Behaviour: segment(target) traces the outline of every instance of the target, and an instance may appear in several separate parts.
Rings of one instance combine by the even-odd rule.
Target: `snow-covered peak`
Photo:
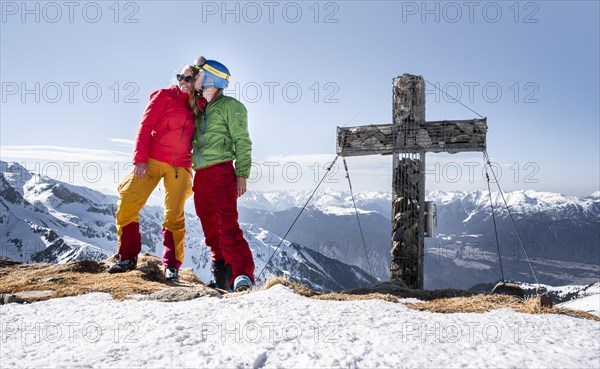
[[[0,161],[0,172],[2,173],[9,184],[22,194],[22,187],[32,178],[32,174],[28,170],[18,163],[14,162],[10,162]]]
[[[353,208],[334,206],[325,206],[319,209],[320,210],[325,214],[332,215],[336,215],[340,216],[345,215],[353,215],[357,213],[357,211],[359,215],[373,213],[373,211],[369,211],[356,208],[356,212]]]
[[[504,193],[504,197],[498,192],[492,192],[491,196],[494,206],[501,211],[505,211],[505,205],[504,200],[513,212],[520,213],[534,213],[547,212],[551,214],[567,213],[576,210],[585,212],[596,211],[600,208],[600,197],[591,196],[585,197],[569,196],[558,193],[550,192],[544,192],[532,190],[520,190]],[[454,192],[433,191],[429,193],[426,198],[439,204],[448,205],[454,203],[469,211],[475,208],[490,208],[490,196],[488,190],[478,190],[469,192],[460,191]]]
[[[540,213],[545,212],[555,217],[563,217],[576,212],[582,212],[588,214],[594,214],[600,211],[600,191],[590,196],[581,197],[564,195],[559,193],[530,190],[520,190],[504,193],[504,199],[498,191],[492,192],[492,200],[495,208],[500,212],[506,212],[505,200],[513,213]],[[239,205],[247,208],[272,212],[281,211],[304,206],[313,191],[253,191],[238,200]],[[490,196],[487,190],[481,190],[472,191],[456,191],[452,192],[436,191],[427,192],[426,199],[440,205],[458,206],[468,212],[477,211],[489,211],[490,205]],[[354,206],[350,192],[339,191],[330,189],[324,189],[315,193],[308,206],[327,214],[347,215],[354,212]],[[359,213],[376,212],[386,217],[390,217],[391,207],[391,194],[387,192],[355,192],[354,196]]]
[[[107,195],[84,186],[79,186],[73,185],[45,176],[33,173],[29,171],[18,163],[11,163],[0,161],[0,169],[9,185],[21,194],[26,200],[34,204],[39,203],[46,203],[51,199],[54,203],[53,205],[78,203],[83,204],[95,204],[116,203],[116,197]]]
[[[252,209],[270,211],[281,211],[304,206],[312,194],[311,190],[299,190],[295,191],[250,191],[238,200],[239,205]],[[354,213],[354,206],[350,192],[335,190],[330,188],[326,188],[315,193],[308,205],[309,208],[316,209],[328,214],[339,213],[338,209],[351,209]],[[373,191],[354,193],[356,205],[360,213],[366,213],[376,211],[388,217],[391,207],[391,197],[390,193]]]

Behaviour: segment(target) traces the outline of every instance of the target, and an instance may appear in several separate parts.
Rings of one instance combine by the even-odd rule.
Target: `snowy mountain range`
[[[240,199],[238,205],[247,208],[271,212],[284,211],[293,208],[299,208],[303,206],[309,198],[313,191],[290,190],[292,191],[250,191]],[[354,211],[352,199],[350,193],[331,189],[324,189],[316,193],[309,203],[312,208],[317,209],[325,214],[340,215],[354,215]],[[391,218],[391,197],[389,193],[381,192],[362,192],[355,194],[356,204],[360,214],[376,212],[388,218]]]
[[[556,303],[563,303],[568,301],[581,299],[594,296],[598,299],[600,299],[600,282],[587,285],[574,285],[558,286],[540,285],[552,299]],[[527,293],[533,294],[538,286],[531,284],[519,284],[525,291]],[[597,306],[600,306],[600,301],[597,300]],[[600,316],[600,311],[595,314]]]
[[[588,196],[578,197],[529,190],[509,192],[505,196],[535,271],[540,282],[553,285],[570,284],[588,284],[600,280],[600,191]],[[469,288],[478,283],[498,281],[501,277],[488,192],[481,191],[468,192],[429,192],[426,199],[435,202],[437,210],[435,237],[426,239],[425,272],[425,288]],[[361,225],[364,232],[368,261],[360,235],[350,193],[326,189],[315,194],[287,238],[349,264],[357,265],[382,279],[388,279],[389,271],[391,194],[376,192],[355,194]],[[240,217],[243,221],[267,228],[278,234],[285,234],[312,191],[281,191],[277,192],[255,192],[240,200]],[[496,217],[505,278],[533,282],[532,274],[500,194],[493,191],[492,196]]]
[[[540,282],[551,285],[578,284],[588,284],[600,280],[600,197],[598,193],[582,197],[565,196],[561,194],[531,191],[514,191],[504,195],[528,255],[522,250],[519,239],[500,194],[492,193],[505,278],[527,282],[535,282],[527,260],[528,256]],[[428,273],[429,283],[442,287],[447,286],[450,276],[460,275],[459,279],[452,282],[454,286],[464,288],[485,280],[490,281],[501,279],[501,272],[498,261],[498,247],[495,237],[489,195],[482,190],[468,193],[462,192],[451,193],[433,192],[427,196],[437,204],[437,224],[436,237],[427,241],[426,274],[428,269],[440,273]]]
[[[96,260],[102,259],[116,252],[114,217],[116,198],[84,187],[75,186],[31,174],[19,165],[1,162],[0,191],[0,230],[2,255],[18,260],[31,261],[63,262],[88,258]],[[315,288],[334,289],[359,286],[374,281],[368,274],[383,280],[388,280],[390,257],[390,194],[382,192],[355,193],[356,202],[366,246],[362,241],[350,193],[326,189],[317,192],[291,230],[263,276],[287,274]],[[539,281],[549,285],[588,284],[600,281],[600,192],[582,197],[532,191],[516,191],[505,194]],[[477,284],[495,282],[501,278],[488,193],[481,191],[469,192],[430,192],[426,198],[437,203],[437,225],[434,238],[426,238],[425,288],[469,288]],[[253,191],[239,199],[240,222],[255,255],[258,275],[310,196],[312,191]],[[532,274],[500,195],[492,192],[496,215],[505,279],[533,282]],[[192,267],[203,280],[209,279],[209,255],[203,242],[204,237],[190,201],[187,205],[186,223],[188,228],[185,267]],[[144,251],[160,254],[162,249],[160,236],[163,208],[147,205],[140,214]]]
[[[59,263],[80,260],[102,260],[117,252],[115,217],[117,198],[103,194],[85,187],[75,186],[48,178],[34,175],[16,163],[0,162],[2,169],[0,173],[0,252],[2,256],[21,261]],[[357,267],[345,264],[330,258],[296,243],[284,241],[276,254],[275,250],[282,238],[266,230],[250,224],[242,224],[241,226],[254,254],[257,275],[262,271],[268,259],[274,254],[272,261],[261,276],[259,282],[275,275],[287,275],[292,279],[319,290],[340,290],[373,284],[377,280]],[[187,229],[184,267],[192,267],[204,282],[210,280],[210,254],[204,242],[204,238],[199,221],[195,215],[186,214]],[[163,219],[163,208],[147,205],[140,214],[140,227],[142,235],[143,252],[162,254],[161,232]]]

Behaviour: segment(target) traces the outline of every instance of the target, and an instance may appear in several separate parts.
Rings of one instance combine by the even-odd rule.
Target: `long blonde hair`
[[[200,93],[196,91],[194,86],[195,84],[195,79],[198,74],[198,69],[188,64],[182,71],[190,70],[192,73],[192,85],[190,93],[189,91],[188,104],[191,110],[195,117],[199,116],[200,111],[197,103],[197,99],[200,95]]]

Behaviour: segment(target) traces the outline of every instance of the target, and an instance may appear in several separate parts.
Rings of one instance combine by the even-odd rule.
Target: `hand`
[[[246,178],[244,177],[237,176],[236,178],[236,182],[238,194],[238,197],[242,196],[247,190]]]
[[[147,172],[147,164],[145,163],[137,163],[136,165],[135,163],[134,173],[135,177],[142,179],[146,174]]]

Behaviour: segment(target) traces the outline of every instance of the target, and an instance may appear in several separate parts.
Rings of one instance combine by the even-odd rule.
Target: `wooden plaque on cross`
[[[390,280],[401,280],[410,288],[423,289],[425,198],[425,152],[442,152],[455,153],[467,151],[482,151],[486,149],[487,119],[457,120],[425,122],[425,92],[423,76],[404,74],[393,79],[393,124],[385,124],[337,128],[337,153],[342,156],[393,155],[392,214],[392,234]]]

